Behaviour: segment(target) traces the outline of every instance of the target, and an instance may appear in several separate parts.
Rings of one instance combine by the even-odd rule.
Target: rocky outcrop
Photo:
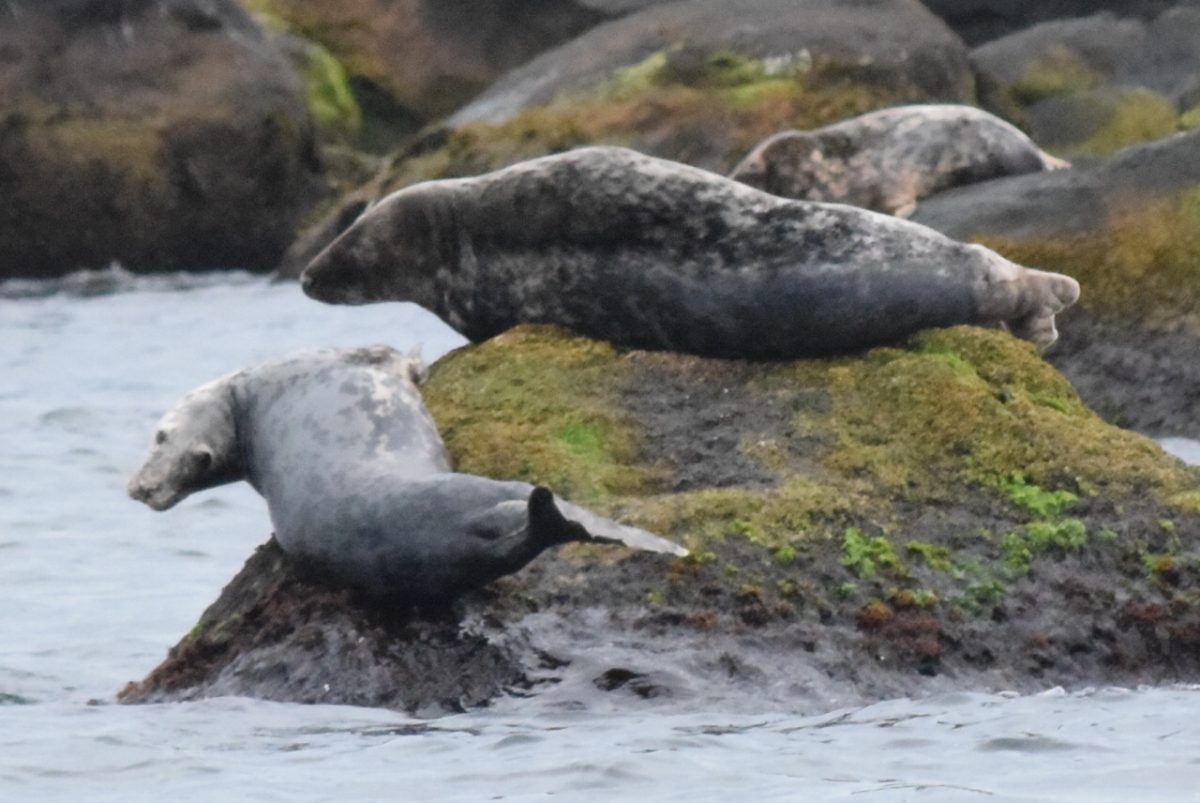
[[[1068,376],[1091,406],[1113,421],[1155,434],[1200,435],[1200,381],[1194,358],[1200,351],[1200,285],[1196,280],[1196,267],[1200,262],[1200,134],[1199,130],[1126,150],[1097,165],[986,182],[937,195],[921,204],[913,218],[958,239],[980,241],[1017,262],[1068,274],[1079,280],[1084,292],[1078,305],[1060,319],[1061,340],[1049,357]]]
[[[565,94],[595,89],[625,69],[647,66],[647,59],[665,58],[667,69],[685,78],[690,72],[700,79],[713,56],[729,54],[764,62],[766,72],[782,73],[814,62],[840,64],[876,81],[915,86],[923,96],[946,100],[970,99],[972,88],[962,43],[915,0],[889,0],[850,7],[828,0],[691,0],[652,7],[597,28],[571,42],[540,57],[504,77],[450,119],[453,125],[475,122],[501,122],[528,108],[546,105]]]
[[[396,147],[401,136],[413,133],[424,124],[447,115],[478,94],[503,73],[627,9],[594,7],[580,0],[498,0],[480,3],[456,0],[243,0],[244,4],[268,21],[324,47],[348,74],[352,91],[364,111],[363,146],[383,151]]]
[[[89,0],[37,3],[14,0],[0,8],[0,180],[5,196],[0,208],[0,278],[58,275],[74,269],[104,267],[114,260],[135,271],[230,267],[271,268],[293,236],[296,224],[315,198],[318,168],[310,120],[294,70],[263,33],[232,0],[124,0],[120,3]]]
[[[833,360],[749,364],[660,353],[627,352],[550,329],[525,328],[453,353],[435,365],[424,393],[460,470],[545,483],[570,498],[688,543],[692,554],[684,560],[593,545],[568,547],[444,609],[418,611],[375,609],[349,592],[322,589],[299,577],[273,545],[262,549],[155,673],[121,693],[127,703],[233,693],[281,699],[380,705],[426,712],[466,708],[505,692],[577,705],[582,695],[611,694],[624,705],[705,700],[745,710],[815,710],[837,697],[842,702],[983,685],[1030,689],[1059,684],[1150,682],[1200,677],[1200,573],[1200,477],[1140,436],[1107,425],[1082,405],[1069,384],[1026,345],[1002,333],[963,327],[920,334],[906,345]]]
[[[1191,119],[1186,114],[1200,104],[1200,7],[1172,9],[1151,21],[1105,13],[1086,18],[1047,22],[972,50],[971,59],[979,78],[982,102],[991,109],[1023,122],[1038,144],[1064,156],[1103,155],[1129,145],[1158,138],[1177,131]]]

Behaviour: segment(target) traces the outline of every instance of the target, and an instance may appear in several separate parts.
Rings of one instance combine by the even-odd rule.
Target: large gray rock
[[[1102,154],[1139,141],[1160,137],[1178,128],[1178,115],[1200,102],[1200,7],[1171,9],[1152,21],[1103,13],[1085,18],[1047,22],[973,49],[970,59],[978,77],[983,105],[1024,122],[1035,140],[1043,146],[1069,156],[1078,153]]]
[[[920,204],[912,218],[957,239],[996,237],[1008,239],[1043,239],[1104,229],[1112,212],[1172,196],[1200,184],[1200,131],[1193,131],[1122,151],[1111,158],[1096,165],[1005,178],[963,187],[933,196]]]
[[[277,261],[318,188],[312,126],[298,78],[285,58],[233,0],[60,0],[48,4],[14,0],[0,6],[0,216],[0,277],[56,275],[80,268],[102,267],[115,260],[136,271],[230,267],[269,269]]]
[[[876,0],[848,5],[831,0],[691,0],[654,6],[600,26],[512,71],[451,118],[451,124],[501,121],[526,108],[547,104],[562,94],[590,89],[610,79],[618,69],[637,65],[658,52],[679,50],[700,64],[711,54],[728,53],[776,63],[783,69],[814,60],[852,66],[859,75],[873,74],[877,80],[916,85],[927,99],[966,100],[974,94],[963,45],[953,33],[916,0]]]

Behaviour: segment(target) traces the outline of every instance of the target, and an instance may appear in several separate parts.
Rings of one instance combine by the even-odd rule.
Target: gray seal
[[[265,498],[278,541],[285,551],[340,584],[357,587],[372,595],[418,601],[451,597],[521,568],[550,546],[576,541],[617,541],[639,549],[681,555],[687,552],[673,543],[558,500],[547,489],[516,481],[501,481],[453,472],[445,447],[415,384],[421,362],[385,347],[306,352],[230,374],[186,394],[161,418],[147,459],[128,484],[129,495],[156,510],[166,510],[195,491],[245,479]]]
[[[1043,152],[1027,135],[1002,119],[974,107],[949,103],[896,107],[867,114],[813,131],[788,130],[774,135],[756,146],[735,168],[729,177],[770,193],[792,199],[845,203],[903,217],[911,216],[919,200],[950,188],[1003,177],[1066,167],[1068,163]]]
[[[733,358],[791,358],[844,352],[895,341],[919,329],[960,324],[1005,323],[1015,333],[1044,347],[1055,341],[1054,314],[1078,299],[1079,285],[1070,277],[1023,268],[983,247],[956,242],[922,225],[850,206],[783,199],[707,171],[613,147],[591,147],[525,162],[480,177],[425,182],[391,194],[369,209],[309,264],[301,278],[304,291],[316,300],[348,304],[407,299],[430,310],[472,341],[482,341],[521,323],[553,323],[624,346]]]

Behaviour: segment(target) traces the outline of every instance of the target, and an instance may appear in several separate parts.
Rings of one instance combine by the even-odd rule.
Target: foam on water
[[[125,498],[124,487],[161,412],[183,393],[223,373],[300,348],[388,343],[403,350],[421,342],[430,360],[463,341],[432,316],[407,304],[336,309],[308,301],[294,285],[275,285],[247,276],[133,278],[110,271],[56,282],[0,285],[0,612],[0,800],[101,801],[542,800],[640,797],[646,800],[845,800],[1174,801],[1195,798],[1200,779],[1200,693],[1182,688],[1016,697],[979,693],[886,703],[803,718],[782,714],[751,717],[728,711],[691,711],[630,700],[627,709],[580,700],[549,706],[511,698],[485,711],[427,722],[384,711],[226,699],[165,706],[112,706],[114,691],[155,666],[269,532],[265,505],[244,484],[202,493],[159,515]]]

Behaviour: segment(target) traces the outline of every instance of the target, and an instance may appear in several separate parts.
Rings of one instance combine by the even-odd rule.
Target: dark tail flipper
[[[555,502],[553,494],[546,488],[538,486],[531,492],[528,502],[529,532],[534,543],[547,547],[572,542],[584,542],[609,539],[595,539],[581,524],[568,520],[561,512]]]

